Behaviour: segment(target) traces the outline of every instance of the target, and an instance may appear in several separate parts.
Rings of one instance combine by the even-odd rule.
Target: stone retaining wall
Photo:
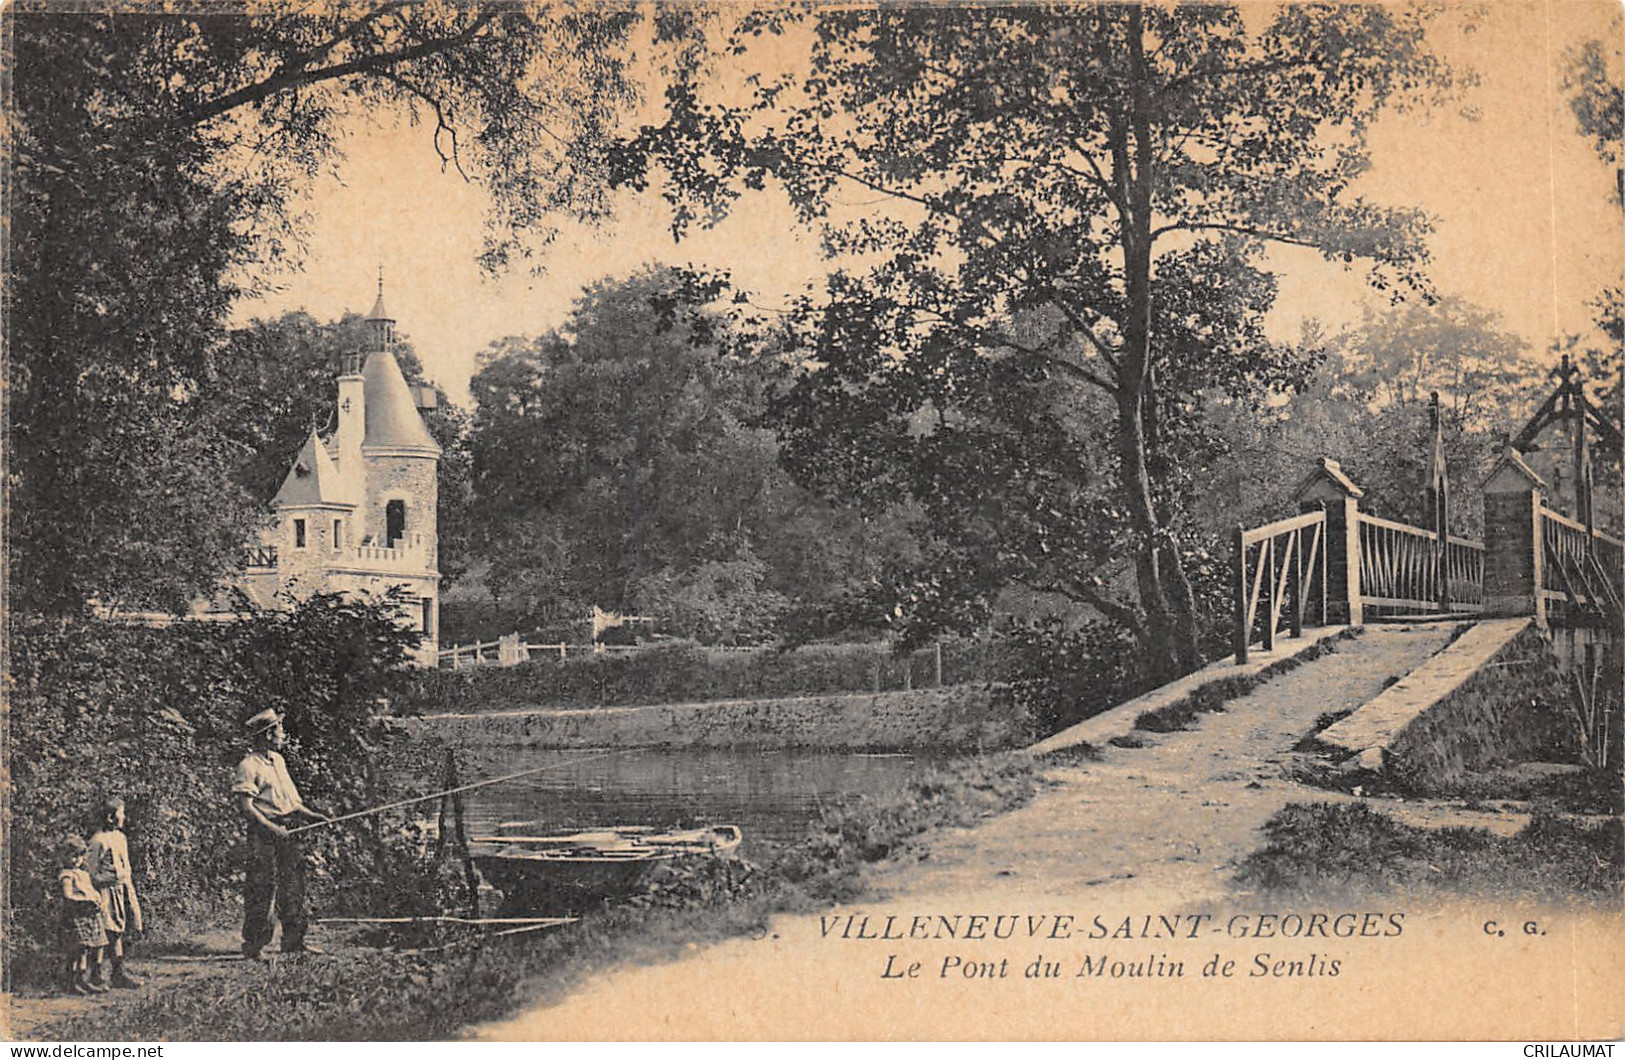
[[[425,730],[454,744],[521,746],[544,748],[632,747],[722,747],[742,749],[814,748],[841,751],[907,751],[970,752],[1005,748],[1021,744],[1021,727],[987,685],[963,685],[946,688],[861,695],[809,696],[783,699],[676,704],[636,707],[427,715],[400,721],[405,728]]]
[[[1321,741],[1352,753],[1347,766],[1383,771],[1418,792],[1445,789],[1469,772],[1552,754],[1569,739],[1565,702],[1567,681],[1546,637],[1531,618],[1481,621],[1433,658],[1342,721],[1318,734]]]

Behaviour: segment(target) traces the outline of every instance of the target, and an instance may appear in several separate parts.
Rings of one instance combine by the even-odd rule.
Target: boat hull
[[[731,856],[740,843],[739,829],[726,826],[680,833],[655,833],[626,830],[559,836],[499,836],[476,838],[470,853],[485,881],[504,892],[499,914],[538,913],[556,915],[582,911],[608,900],[645,892],[675,866],[702,858]]]

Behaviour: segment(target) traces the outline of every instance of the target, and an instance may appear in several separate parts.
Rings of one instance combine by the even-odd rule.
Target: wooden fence
[[[969,651],[959,647],[946,662],[943,642],[896,657],[887,644],[869,645],[875,655],[869,662],[871,691],[908,690],[995,679],[998,664],[988,654],[986,641],[978,637]],[[438,667],[458,670],[486,666],[513,666],[540,658],[564,659],[586,655],[630,655],[663,647],[658,641],[630,645],[547,643],[527,642],[517,633],[491,641],[452,646],[438,651]],[[704,652],[749,655],[780,651],[775,645],[749,646],[706,646]]]
[[[1236,566],[1234,647],[1238,663],[1246,661],[1249,647],[1257,639],[1265,651],[1272,650],[1284,617],[1293,637],[1301,636],[1307,603],[1313,603],[1318,622],[1325,623],[1327,584],[1326,512],[1322,510],[1285,519],[1250,530],[1237,528],[1235,540]]]
[[[643,648],[638,645],[608,645],[601,643],[571,644],[566,642],[546,643],[527,642],[517,633],[493,641],[454,646],[438,651],[438,665],[444,668],[459,669],[490,665],[512,666],[528,661],[537,654],[545,654],[562,659],[582,655],[635,653]]]

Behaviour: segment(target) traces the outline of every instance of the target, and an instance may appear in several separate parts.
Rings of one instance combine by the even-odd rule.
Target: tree
[[[1625,210],[1625,87],[1621,86],[1617,54],[1611,61],[1601,42],[1590,40],[1571,54],[1564,84],[1579,131],[1590,141],[1599,158],[1614,170],[1617,202]],[[1598,329],[1610,340],[1607,350],[1587,352],[1587,376],[1598,383],[1601,407],[1620,410],[1622,401],[1622,374],[1625,370],[1625,289],[1615,285],[1601,291],[1593,302]]]
[[[824,502],[796,486],[780,467],[773,432],[757,425],[776,366],[729,356],[721,318],[703,308],[709,296],[672,269],[648,269],[628,279],[597,284],[584,292],[565,331],[530,339],[510,338],[488,350],[470,387],[476,403],[470,446],[473,464],[472,505],[481,513],[477,550],[492,565],[485,583],[514,621],[542,620],[554,609],[580,613],[592,606],[654,613],[703,638],[760,639],[792,602],[808,632],[826,633],[851,621],[851,615],[811,617],[806,612],[838,610],[900,545],[894,523],[867,524],[858,512]]]
[[[338,156],[339,128],[350,115],[396,108],[432,124],[439,157],[490,188],[493,205],[484,261],[490,268],[524,259],[546,241],[549,217],[562,210],[593,219],[605,213],[600,148],[632,93],[624,50],[641,16],[630,9],[566,4],[336,3],[285,9],[248,4],[189,9],[97,3],[66,8],[39,0],[9,6],[5,13],[13,107],[9,129],[11,257],[5,290],[11,435],[6,477],[12,604],[29,609],[72,612],[91,600],[180,608],[230,566],[257,516],[255,500],[231,474],[243,456],[209,418],[224,385],[218,373],[229,307],[274,269],[296,260],[299,232],[290,202]],[[685,18],[656,14],[659,38],[681,33]]]
[[[805,73],[766,79],[744,107],[707,103],[703,85],[681,81],[668,92],[668,116],[622,149],[618,178],[640,188],[662,166],[679,233],[697,218],[717,216],[740,191],[778,180],[805,221],[819,224],[831,249],[879,260],[862,275],[837,275],[820,303],[800,305],[802,355],[816,365],[784,407],[791,439],[850,463],[854,481],[894,453],[928,458],[942,447],[908,445],[905,424],[935,421],[934,435],[951,440],[962,428],[947,411],[968,391],[1002,422],[1005,448],[1030,445],[1021,432],[1033,428],[1074,450],[1095,440],[1069,428],[1067,411],[1095,393],[1110,407],[1111,517],[1133,555],[1140,639],[1161,677],[1198,665],[1195,595],[1185,569],[1175,490],[1182,430],[1198,418],[1204,389],[1244,390],[1287,382],[1291,365],[1265,340],[1259,323],[1275,292],[1259,261],[1267,243],[1311,247],[1335,262],[1367,261],[1377,287],[1421,286],[1428,224],[1421,211],[1372,205],[1349,190],[1369,162],[1365,130],[1384,107],[1444,100],[1459,80],[1425,45],[1429,9],[1375,5],[1289,6],[1258,14],[1220,5],[1028,6],[774,12],[749,16],[729,47],[747,51],[753,39],[805,26],[811,52]],[[1057,461],[1018,459],[988,499],[988,509],[1062,514],[1074,508],[1090,477]],[[979,559],[964,587],[980,598],[1007,553],[1031,553],[1076,528],[1033,517]],[[1078,570],[1064,584],[1110,613],[1124,612]],[[889,204],[888,212],[852,218],[846,195]]]
[[[1613,70],[1601,41],[1588,41],[1569,54],[1564,84],[1579,131],[1590,141],[1599,158],[1615,170],[1616,198],[1625,206],[1625,89],[1620,85],[1616,58]]]
[[[1214,428],[1233,448],[1232,457],[1209,471],[1213,488],[1202,507],[1204,522],[1253,525],[1280,517],[1285,497],[1320,457],[1333,457],[1366,493],[1361,507],[1375,515],[1415,525],[1430,525],[1427,491],[1431,480],[1430,393],[1441,393],[1442,429],[1449,478],[1455,497],[1470,497],[1545,384],[1545,367],[1531,359],[1523,338],[1503,330],[1497,314],[1450,296],[1432,304],[1364,305],[1359,323],[1329,334],[1316,322],[1308,322],[1299,343],[1303,359],[1315,365],[1291,400],[1260,410],[1233,408],[1216,411]],[[1452,533],[1480,537],[1482,510],[1476,503],[1454,503],[1450,510]]]

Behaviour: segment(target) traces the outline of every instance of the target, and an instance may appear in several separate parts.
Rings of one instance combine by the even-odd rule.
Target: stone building
[[[275,515],[234,584],[260,607],[274,609],[319,591],[373,596],[399,586],[408,601],[403,620],[423,633],[419,661],[433,666],[438,648],[439,575],[437,537],[437,470],[442,451],[424,424],[420,407],[433,407],[428,394],[409,386],[392,351],[394,322],[385,309],[381,281],[378,296],[369,316],[370,350],[349,356],[337,380],[335,428],[326,438],[314,430],[306,439],[272,503]]]

